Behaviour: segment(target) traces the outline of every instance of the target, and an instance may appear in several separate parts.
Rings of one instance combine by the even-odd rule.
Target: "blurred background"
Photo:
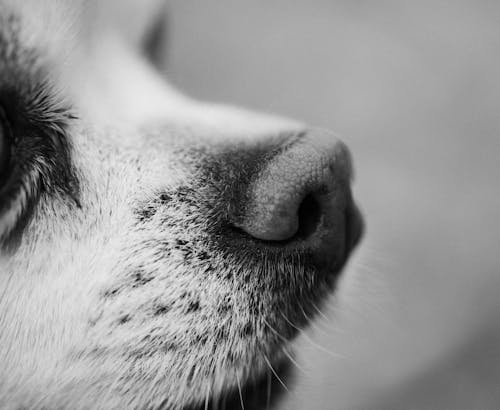
[[[500,222],[500,137],[500,2],[493,0],[418,0],[363,1],[359,0],[248,0],[171,0],[170,17],[167,74],[172,82],[191,96],[206,100],[224,102],[301,119],[311,124],[335,130],[353,151],[356,168],[355,193],[367,220],[366,238],[347,270],[338,293],[321,317],[298,342],[298,374],[293,390],[282,405],[282,409],[386,410],[395,409],[500,409]]]

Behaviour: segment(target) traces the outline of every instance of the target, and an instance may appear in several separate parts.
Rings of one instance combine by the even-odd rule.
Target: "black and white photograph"
[[[495,0],[0,0],[0,410],[500,410],[500,2]]]

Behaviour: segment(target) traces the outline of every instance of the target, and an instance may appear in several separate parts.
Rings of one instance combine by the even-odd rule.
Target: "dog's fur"
[[[0,1],[0,118],[4,136],[13,147],[10,162],[0,167],[0,201],[0,409],[112,409],[138,408],[192,409],[227,399],[240,388],[247,408],[265,408],[267,393],[248,387],[280,368],[287,354],[287,344],[333,286],[335,281],[305,255],[285,247],[268,249],[227,228],[227,218],[245,198],[242,190],[282,146],[308,132],[306,127],[297,122],[226,107],[195,102],[174,91],[147,60],[152,45],[151,27],[164,7],[157,1]]]

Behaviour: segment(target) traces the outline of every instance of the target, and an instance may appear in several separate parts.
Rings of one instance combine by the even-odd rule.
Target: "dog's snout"
[[[351,249],[357,242],[361,234],[362,227],[361,218],[351,198],[350,182],[352,175],[352,168],[349,150],[344,143],[335,138],[332,134],[321,131],[313,131],[306,134],[295,142],[286,144],[279,151],[263,168],[251,183],[247,193],[247,201],[237,226],[257,240],[275,243],[295,241],[309,248],[342,248],[342,253]]]

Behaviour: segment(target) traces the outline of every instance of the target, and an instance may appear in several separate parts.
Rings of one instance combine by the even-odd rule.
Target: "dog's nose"
[[[321,131],[313,131],[307,133],[293,142],[285,143],[278,152],[263,168],[255,178],[248,188],[243,214],[237,226],[255,239],[276,244],[295,240],[310,248],[322,248],[336,246],[348,251],[359,241],[362,229],[362,219],[351,197],[350,182],[352,175],[352,168],[350,154],[346,145],[329,133]]]

